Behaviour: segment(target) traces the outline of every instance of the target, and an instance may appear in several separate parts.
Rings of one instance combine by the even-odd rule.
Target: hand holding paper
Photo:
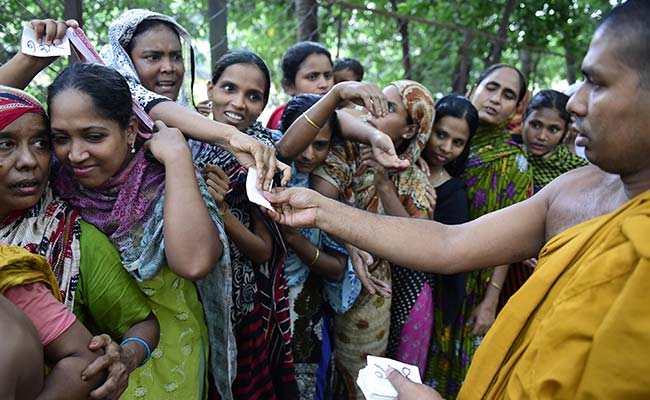
[[[36,38],[36,33],[30,26],[25,26],[21,38],[21,52],[27,55],[39,57],[53,57],[65,55],[70,55],[70,45],[69,40],[66,36],[59,42],[47,44],[40,38]]]
[[[367,400],[393,400],[398,394],[393,385],[387,380],[387,371],[389,367],[397,370],[404,376],[416,383],[421,383],[419,368],[416,366],[407,364],[394,360],[386,358],[367,355],[367,366],[359,371],[357,382]]]
[[[269,201],[263,196],[262,190],[257,189],[257,171],[253,168],[249,168],[247,177],[246,184],[247,195],[250,201],[261,206],[273,211],[275,211],[273,207]]]

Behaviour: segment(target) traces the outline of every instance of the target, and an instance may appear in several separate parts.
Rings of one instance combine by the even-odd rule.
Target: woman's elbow
[[[200,280],[207,276],[220,259],[223,253],[223,246],[220,244],[218,249],[213,249],[202,252],[191,254],[174,264],[170,263],[170,268],[180,277],[193,281]],[[174,266],[178,264],[178,268]]]

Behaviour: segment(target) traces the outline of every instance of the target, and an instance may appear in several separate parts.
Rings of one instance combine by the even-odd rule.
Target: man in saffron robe
[[[458,398],[463,399],[540,398],[549,399],[616,398],[635,399],[650,398],[650,309],[647,305],[650,288],[650,61],[650,1],[630,0],[613,10],[597,28],[581,68],[585,79],[566,107],[575,117],[574,127],[592,165],[562,175],[530,199],[463,225],[445,226],[431,221],[411,220],[368,214],[323,198],[309,191],[293,189],[266,195],[276,206],[277,213],[271,213],[278,221],[296,226],[316,226],[380,257],[421,270],[448,273],[472,270],[482,265],[500,265],[539,255],[538,267],[530,279],[510,300],[478,349]],[[432,388],[412,383],[393,370],[388,377],[398,389],[400,400],[441,398]]]

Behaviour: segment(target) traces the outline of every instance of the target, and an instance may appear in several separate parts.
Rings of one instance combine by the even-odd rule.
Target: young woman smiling
[[[294,398],[298,395],[291,353],[287,289],[283,266],[285,249],[276,226],[248,198],[246,192],[247,169],[241,165],[233,155],[221,148],[204,143],[191,141],[195,166],[204,171],[209,190],[223,214],[225,229],[231,241],[231,258],[233,273],[233,311],[232,316],[238,348],[237,365],[237,377],[233,385],[233,395],[237,398],[257,399]],[[208,97],[212,104],[212,113],[215,120],[234,127],[253,139],[273,147],[271,132],[262,126],[257,119],[268,101],[270,86],[270,72],[265,62],[257,55],[248,51],[231,51],[223,55],[214,66],[214,74],[208,85]]]
[[[157,398],[172,393],[184,398],[206,398],[208,365],[216,380],[228,377],[227,350],[231,344],[230,311],[230,273],[227,243],[220,217],[201,178],[196,176],[189,147],[179,130],[168,128],[160,121],[155,122],[158,130],[140,149],[136,148],[137,121],[132,112],[130,91],[125,79],[114,69],[96,64],[74,64],[63,71],[48,89],[48,102],[51,118],[52,148],[58,162],[55,171],[55,189],[77,209],[83,217],[104,232],[118,249],[125,268],[137,281],[160,322],[161,336],[159,347],[153,354],[153,362],[132,374],[129,388],[123,398],[138,398],[144,394]],[[212,357],[208,363],[208,349]]]

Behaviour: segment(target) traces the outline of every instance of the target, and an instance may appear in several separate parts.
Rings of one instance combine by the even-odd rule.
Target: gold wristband
[[[307,123],[317,130],[321,130],[322,128],[318,125],[305,113],[302,114],[302,115]]]
[[[500,291],[501,290],[501,286],[494,282],[495,281],[490,280],[489,283],[491,285],[496,288],[496,289]]]
[[[314,265],[317,261],[320,255],[320,251],[318,247],[316,247],[316,251],[313,259],[309,265],[310,267]]]

